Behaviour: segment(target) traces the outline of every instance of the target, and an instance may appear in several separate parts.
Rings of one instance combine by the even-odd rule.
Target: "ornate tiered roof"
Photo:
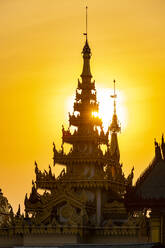
[[[62,125],[62,143],[59,151],[53,142],[53,165],[61,164],[65,167],[61,171],[60,175],[56,176],[50,165],[48,170],[41,171],[38,166],[37,162],[35,162],[35,170],[36,180],[32,182],[32,187],[30,195],[26,194],[24,203],[25,205],[25,216],[21,214],[20,205],[15,216],[11,210],[10,216],[11,220],[7,228],[0,228],[0,235],[7,237],[17,237],[22,239],[25,246],[33,243],[40,244],[40,238],[49,239],[52,245],[52,237],[58,243],[55,237],[61,237],[61,244],[68,241],[71,242],[70,237],[77,237],[78,242],[85,242],[93,236],[113,238],[118,239],[118,237],[128,240],[130,237],[137,238],[142,234],[140,221],[146,219],[141,215],[132,216],[127,210],[124,201],[124,196],[127,190],[131,191],[133,176],[133,168],[127,179],[124,175],[120,161],[120,153],[117,136],[121,129],[117,116],[116,105],[116,101],[117,95],[115,91],[115,80],[114,83],[114,94],[111,96],[114,100],[114,111],[111,123],[107,131],[104,133],[102,120],[94,113],[99,111],[99,104],[97,100],[97,94],[95,86],[95,82],[92,78],[90,66],[91,52],[88,40],[86,27],[86,37],[85,44],[82,51],[83,61],[83,69],[76,90],[75,99],[73,107],[73,114],[69,113],[69,124],[67,130]],[[69,152],[65,152],[65,144],[71,144]],[[102,150],[101,145],[105,145],[105,151]],[[66,241],[62,241],[64,236],[68,238]],[[35,243],[38,237],[39,242]]]
[[[128,188],[132,186],[133,169],[127,179],[125,178],[120,161],[120,154],[117,136],[121,129],[118,121],[116,109],[116,101],[117,95],[115,91],[115,80],[114,83],[114,93],[112,96],[114,99],[114,111],[111,124],[106,132],[103,131],[103,124],[101,119],[92,113],[99,111],[99,105],[97,101],[97,94],[95,86],[95,81],[92,81],[92,76],[90,67],[91,51],[86,34],[86,41],[82,52],[83,58],[83,68],[80,81],[78,78],[78,85],[76,91],[72,114],[69,113],[69,125],[66,130],[62,125],[62,142],[60,151],[56,149],[55,143],[53,143],[53,165],[60,164],[66,166],[57,178],[53,173],[50,165],[48,170],[41,171],[35,161],[35,166],[36,180],[33,184],[32,191],[29,197],[26,194],[25,201],[25,213],[34,215],[42,221],[46,223],[48,213],[45,206],[50,208],[49,216],[54,210],[58,212],[59,204],[63,204],[73,199],[72,203],[77,204],[78,197],[86,199],[83,204],[79,208],[84,208],[87,213],[90,223],[101,225],[107,225],[110,214],[113,211],[111,205],[114,200],[118,206],[118,217],[120,217],[119,212],[126,217],[126,211],[123,204],[123,196]],[[65,143],[72,146],[67,154],[65,151]],[[38,192],[38,188],[46,191],[42,196]],[[102,143],[107,146],[105,152],[101,149]],[[62,197],[61,191],[66,191],[67,197]],[[71,126],[75,129],[71,132]],[[99,204],[100,198],[103,202]],[[41,216],[46,216],[44,220]],[[101,218],[101,211],[103,211],[102,216]]]
[[[127,202],[128,206],[135,209],[136,208],[160,208],[160,209],[165,206],[165,179],[164,181],[165,175],[165,158],[164,156],[165,152],[165,148],[164,137],[162,134],[162,141],[161,145],[158,144],[156,140],[155,141],[155,154],[154,158],[147,168],[145,169],[138,179],[135,185],[128,194],[127,197]]]

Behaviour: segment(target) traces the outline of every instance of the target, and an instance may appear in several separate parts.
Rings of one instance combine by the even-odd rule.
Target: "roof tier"
[[[94,101],[96,101],[96,92],[92,93],[94,92],[91,92],[91,89],[84,89],[86,90],[82,90],[82,91],[80,94],[77,90],[76,93],[76,101],[83,100],[81,101],[85,100],[89,100],[87,99]]]
[[[110,133],[104,133],[102,129],[102,131],[99,135],[98,130],[91,130],[91,132],[90,133],[84,132],[83,133],[76,130],[75,130],[73,134],[69,131],[71,130],[64,130],[63,128],[63,132],[62,137],[63,142],[71,144],[86,143],[86,144],[90,143],[99,145],[100,144],[108,144],[108,134]]]
[[[87,124],[93,126],[102,126],[102,120],[98,117],[92,116],[88,121],[88,118],[83,118],[80,114],[76,116],[74,114],[72,115],[69,114],[69,120],[70,126],[73,125],[71,126],[75,126],[77,127],[87,125]]]
[[[83,102],[75,102],[74,105],[74,111],[83,112],[87,112],[92,114],[92,112],[98,112],[99,108],[99,104],[96,102],[89,102],[91,101],[85,102],[85,101]]]
[[[80,90],[95,90],[95,81],[93,82],[84,80],[82,83],[78,80],[78,85],[77,89]]]

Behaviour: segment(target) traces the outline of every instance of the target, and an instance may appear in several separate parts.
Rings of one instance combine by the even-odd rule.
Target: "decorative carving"
[[[134,167],[133,167],[130,174],[128,175],[127,179],[127,183],[129,186],[133,186],[132,185],[134,174]]]
[[[159,145],[156,140],[156,138],[154,142],[155,144],[155,159],[158,161],[162,159],[161,150]]]
[[[164,138],[164,134],[162,134],[162,139],[161,148],[164,161],[165,159],[165,147]]]
[[[10,217],[12,208],[8,201],[6,197],[4,197],[1,188],[0,191],[0,226],[8,225],[9,221],[10,221]]]
[[[62,217],[66,219],[67,220],[67,224],[72,226],[79,225],[83,225],[83,218],[86,218],[87,221],[87,214],[85,210],[79,209],[80,214],[77,213],[76,209],[72,206],[71,205],[69,201],[66,203],[67,204],[62,207],[61,212]]]

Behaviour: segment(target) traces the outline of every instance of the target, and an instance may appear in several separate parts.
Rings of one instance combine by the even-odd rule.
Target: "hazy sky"
[[[68,101],[75,92],[77,81],[82,69],[82,60],[81,53],[84,42],[84,38],[82,34],[85,30],[85,9],[86,1],[80,0],[0,0],[0,111],[1,115],[0,134],[1,139],[0,146],[0,164],[1,168],[0,179],[0,186],[11,204],[16,208],[19,202],[23,204],[25,193],[31,191],[31,182],[34,178],[34,160],[38,162],[39,168],[47,170],[49,163],[52,164],[52,144],[54,140],[59,148],[61,143],[61,127],[63,123],[67,127],[68,113]],[[161,133],[165,131],[165,113],[164,109],[165,87],[165,0],[88,0],[89,12],[89,43],[92,50],[91,68],[93,76],[99,88],[111,89],[114,77],[118,83],[117,87],[123,96],[122,104],[126,110],[127,125],[119,137],[119,142],[124,171],[127,176],[133,165],[135,166],[135,179],[152,160],[154,153],[154,147],[153,142],[155,137],[160,141]]]

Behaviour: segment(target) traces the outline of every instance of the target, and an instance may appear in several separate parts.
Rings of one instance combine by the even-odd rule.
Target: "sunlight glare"
[[[112,119],[114,108],[114,100],[109,96],[113,95],[113,89],[111,88],[102,88],[98,87],[97,90],[97,100],[99,103],[99,112],[94,112],[91,114],[95,117],[99,117],[102,118],[104,131],[107,131],[108,127],[110,124]],[[126,127],[127,123],[126,124],[127,119],[126,108],[124,104],[124,97],[122,93],[122,92],[117,90],[116,93],[117,93],[116,106],[117,114],[119,123],[120,123],[122,131]],[[66,103],[68,112],[73,113],[73,106],[75,97],[74,96],[70,96],[69,98],[68,96]]]
[[[114,100],[109,96],[113,95],[113,89],[105,88],[97,88],[97,99],[99,103],[99,109],[98,116],[102,119],[103,123],[104,130],[106,131],[108,128],[112,119],[114,108]],[[123,130],[126,126],[126,109],[124,105],[124,98],[123,94],[119,91],[117,89],[116,94],[117,94],[116,105],[116,109],[119,123],[121,124],[121,129]]]

